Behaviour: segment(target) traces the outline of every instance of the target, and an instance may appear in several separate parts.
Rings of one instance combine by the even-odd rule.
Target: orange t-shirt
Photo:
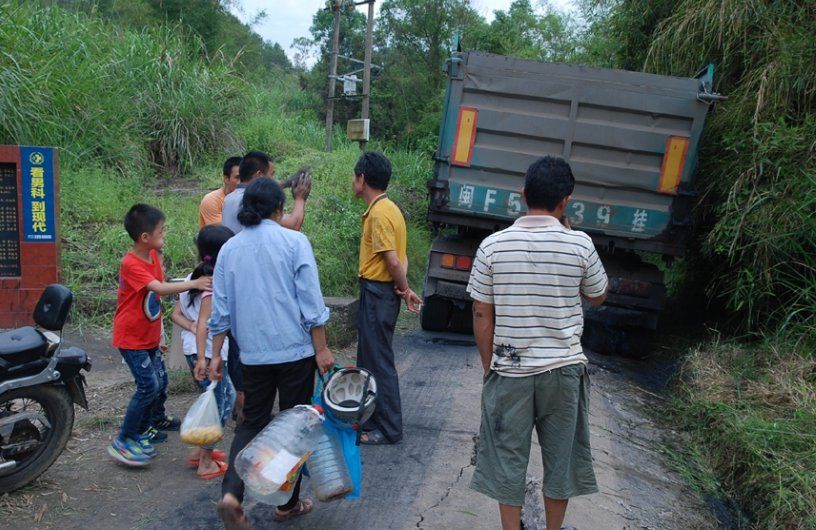
[[[212,224],[218,224],[222,222],[222,214],[224,202],[226,195],[222,187],[205,195],[200,203],[199,212],[199,228]]]
[[[154,280],[163,281],[163,274],[160,256],[154,249],[149,252],[150,262],[145,261],[132,252],[128,252],[121,261],[119,276],[117,307],[113,323],[113,346],[122,349],[151,349],[159,346],[161,341],[161,304],[157,294],[147,289],[147,285]]]

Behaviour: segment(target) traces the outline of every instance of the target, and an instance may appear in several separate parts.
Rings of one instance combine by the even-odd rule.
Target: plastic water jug
[[[246,491],[246,499],[268,505],[273,506],[283,506],[289,502],[294,492],[294,487],[287,490],[278,489],[274,493],[267,495],[262,495],[251,489],[247,488]]]
[[[322,428],[322,432],[316,449],[309,459],[308,464],[311,475],[311,482],[317,499],[324,502],[343,498],[353,491],[353,486],[339,439],[329,430]]]
[[[322,425],[323,420],[322,409],[306,405],[300,405],[279,413],[237,456],[235,462],[236,471],[256,498],[264,502],[275,503],[288,492],[290,498],[302,466],[313,452],[323,432]],[[279,503],[284,504],[288,498]]]

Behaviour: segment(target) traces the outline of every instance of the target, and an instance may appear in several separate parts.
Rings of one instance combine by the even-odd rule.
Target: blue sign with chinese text
[[[56,236],[55,202],[54,191],[54,148],[42,147],[20,146],[21,166],[22,194],[23,229],[24,241],[29,242],[55,242]]]

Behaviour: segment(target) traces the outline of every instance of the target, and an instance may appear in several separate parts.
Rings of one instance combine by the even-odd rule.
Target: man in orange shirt
[[[222,213],[225,196],[235,190],[239,182],[239,166],[241,161],[241,157],[231,157],[225,161],[223,168],[223,186],[205,195],[200,204],[199,213],[199,228],[212,224],[218,224],[222,222]]]

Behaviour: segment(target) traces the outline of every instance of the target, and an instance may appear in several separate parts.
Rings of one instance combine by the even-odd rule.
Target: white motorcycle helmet
[[[376,381],[372,374],[366,369],[357,367],[345,367],[334,371],[325,383],[322,393],[322,398],[327,414],[339,421],[349,424],[359,423],[361,425],[370,418],[374,411],[377,392],[377,386]],[[361,411],[361,402],[363,403]]]

